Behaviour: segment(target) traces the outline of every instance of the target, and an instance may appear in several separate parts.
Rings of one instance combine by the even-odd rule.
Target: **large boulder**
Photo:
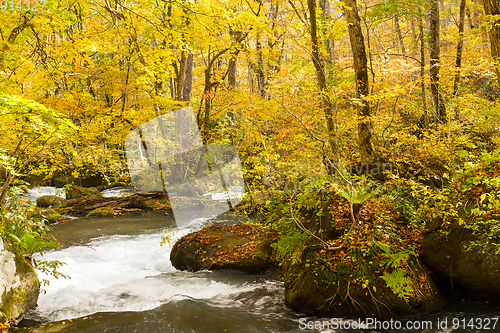
[[[74,185],[66,185],[65,188],[66,199],[75,199],[88,196],[102,196],[101,192],[95,188],[86,188]]]
[[[36,203],[37,207],[43,208],[47,208],[51,206],[55,206],[63,202],[65,200],[60,197],[55,195],[45,195],[38,198],[37,197]]]
[[[424,240],[423,249],[423,257],[427,265],[440,277],[446,282],[453,284],[459,285],[469,290],[479,293],[483,293],[492,296],[500,296],[500,250],[498,239],[491,238],[497,228],[496,223],[492,223],[489,229],[478,232],[456,222],[447,230],[439,230],[429,234]]]
[[[7,242],[0,238],[0,322],[10,321],[14,321],[37,304],[40,285],[36,274],[32,266],[20,255],[15,253],[11,248]]]
[[[287,305],[294,310],[305,314],[326,317],[361,318],[365,317],[388,318],[405,317],[409,315],[420,315],[439,310],[443,307],[445,300],[438,290],[430,276],[417,257],[408,253],[395,253],[387,255],[375,247],[361,251],[360,249],[352,248],[335,252],[313,249],[306,250],[294,261],[288,261],[283,266],[283,272],[285,279],[285,296]],[[400,262],[382,266],[382,262],[400,257]]]
[[[254,225],[243,224],[239,225],[214,225],[206,227],[200,231],[189,234],[179,239],[174,245],[171,251],[170,258],[173,266],[180,270],[184,270],[197,271],[207,269],[213,270],[218,269],[237,269],[250,272],[261,270],[272,264],[271,256],[272,250],[269,241],[268,235],[262,227]]]

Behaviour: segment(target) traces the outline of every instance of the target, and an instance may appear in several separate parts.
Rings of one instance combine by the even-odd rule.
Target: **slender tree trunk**
[[[492,26],[489,32],[490,38],[491,50],[491,54],[495,62],[496,67],[497,79],[500,87],[500,15],[500,2],[497,0],[483,0],[484,10],[485,8],[485,14],[489,16],[496,16]]]
[[[228,71],[228,79],[229,89],[231,90],[235,88],[236,87],[237,71],[237,60],[236,56],[234,56],[229,60]]]
[[[11,45],[14,43],[17,38],[26,28],[30,26],[33,16],[30,14],[26,14],[22,16],[21,21],[17,27],[12,30],[7,39],[3,38],[3,44],[0,48],[0,70],[4,69],[4,61],[6,53],[10,50]]]
[[[266,98],[267,93],[266,92],[266,83],[264,70],[264,66],[262,49],[262,45],[260,39],[260,34],[258,34],[257,37],[256,41],[257,61],[257,65],[255,69],[255,71],[257,78],[258,87],[260,95],[262,98]]]
[[[424,115],[424,124],[425,128],[429,128],[429,119],[427,105],[426,97],[425,80],[424,81],[425,75],[425,49],[424,30],[424,26],[423,19],[419,14],[419,28],[420,50],[420,82],[422,97],[422,104]],[[421,14],[421,11],[418,12]]]
[[[320,90],[323,111],[325,115],[327,126],[329,144],[335,160],[334,162],[336,165],[339,161],[338,149],[335,134],[335,130],[333,106],[330,100],[326,94],[327,88],[325,67],[320,57],[320,41],[318,37],[316,10],[316,0],[308,0],[307,3],[309,14],[310,31],[312,47],[312,59],[316,72],[318,82],[318,86]]]
[[[193,60],[193,54],[190,52],[182,51],[181,56],[178,76],[177,81],[176,100],[180,101],[189,102],[191,98],[192,82]]]
[[[466,13],[469,25],[469,29],[471,30],[475,28],[475,26],[472,19],[471,12],[469,8],[467,8]]]
[[[446,118],[446,111],[443,97],[439,85],[440,59],[440,29],[439,6],[439,0],[430,0],[430,40],[429,44],[430,54],[430,86],[438,121],[445,122]]]
[[[328,40],[326,30],[323,36],[323,40],[324,46],[327,52],[328,56],[325,60],[330,64],[332,64],[334,59],[334,51],[333,53],[334,45],[335,41],[333,39],[329,39]],[[319,6],[321,7],[322,13],[322,20],[326,22],[327,17],[330,13],[329,14],[329,9],[327,5],[327,0],[319,0]]]
[[[466,0],[461,0],[460,5],[459,29],[459,40],[457,44],[456,66],[455,71],[454,84],[453,93],[456,97],[459,93],[459,87],[461,75],[461,67],[462,59],[464,34],[465,14]],[[458,118],[459,111],[457,106],[455,110],[455,116]]]
[[[406,51],[403,36],[400,27],[399,20],[399,16],[397,13],[394,17],[395,27],[398,37],[401,50],[401,54],[405,55],[406,53]]]
[[[366,98],[369,94],[368,66],[363,34],[362,33],[356,0],[344,0],[345,4],[344,11],[348,25],[349,36],[350,40],[354,63],[355,74],[357,94],[360,100],[357,104],[357,115],[359,119],[358,128],[358,136],[361,159],[361,163],[366,164],[371,164],[377,159],[372,144],[371,122],[370,119],[370,106]]]

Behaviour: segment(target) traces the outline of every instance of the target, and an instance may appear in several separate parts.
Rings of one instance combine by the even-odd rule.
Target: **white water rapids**
[[[45,288],[45,294],[40,294],[37,308],[33,315],[46,321],[53,321],[84,316],[98,312],[141,311],[152,309],[178,298],[210,299],[217,298],[221,301],[227,296],[236,292],[249,291],[262,286],[262,283],[250,284],[246,283],[240,284],[217,281],[211,278],[204,272],[193,273],[177,271],[172,266],[169,259],[170,250],[175,240],[192,231],[192,227],[204,223],[200,219],[181,229],[173,230],[170,244],[160,245],[161,238],[164,234],[163,229],[136,235],[113,235],[96,238],[87,243],[49,252],[39,259],[46,260],[56,260],[67,263],[59,271],[71,279],[57,278],[38,272],[40,280],[47,279],[50,283]]]

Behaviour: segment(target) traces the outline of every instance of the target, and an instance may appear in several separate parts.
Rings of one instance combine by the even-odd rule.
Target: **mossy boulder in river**
[[[277,260],[282,264],[285,283],[285,294],[286,302],[293,310],[307,314],[324,317],[361,318],[365,317],[388,318],[404,317],[424,314],[439,310],[443,307],[445,301],[419,258],[422,235],[419,227],[393,222],[391,208],[376,201],[366,201],[357,212],[350,210],[350,203],[331,194],[323,199],[327,204],[316,205],[316,212],[321,211],[321,214],[307,212],[298,218],[293,216],[281,227],[277,243]],[[314,232],[317,237],[309,237]],[[338,229],[345,231],[339,234]]]
[[[66,198],[69,199],[75,199],[88,196],[102,196],[101,192],[95,188],[87,188],[81,187],[74,185],[67,185],[66,187],[65,185],[65,190]]]
[[[423,257],[427,265],[440,277],[446,282],[459,285],[469,290],[491,296],[500,296],[500,246],[499,237],[493,237],[498,231],[498,223],[491,219],[491,223],[482,224],[480,229],[475,230],[464,226],[456,222],[450,226],[448,230],[439,230],[427,235],[423,245]]]
[[[38,198],[37,197],[36,203],[37,207],[46,208],[52,206],[58,205],[64,201],[64,199],[58,196],[54,195],[45,195]]]
[[[283,265],[283,271],[285,278],[286,302],[292,309],[311,315],[316,315],[324,317],[339,317],[352,318],[365,317],[392,318],[429,313],[441,309],[444,304],[444,299],[418,258],[412,255],[395,254],[395,257],[401,256],[402,261],[398,263],[396,267],[388,266],[384,272],[376,260],[383,260],[381,255],[375,251],[371,253],[364,253],[358,249],[352,248],[341,254],[332,256],[326,252],[311,250],[303,253],[300,261],[295,263],[289,262]]]
[[[174,245],[170,255],[170,259],[174,267],[180,270],[188,270],[195,271],[207,269],[237,269],[245,271],[258,271],[263,269],[272,264],[271,255],[272,249],[269,243],[269,236],[263,228],[255,225],[242,224],[240,225],[214,225],[206,227],[200,231],[189,234],[179,239]]]
[[[0,322],[10,321],[14,321],[31,308],[35,306],[38,299],[39,289],[40,285],[36,274],[32,266],[20,255],[15,253],[10,247],[7,242],[0,238]]]

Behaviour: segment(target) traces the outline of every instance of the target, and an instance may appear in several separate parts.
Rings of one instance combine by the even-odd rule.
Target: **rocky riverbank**
[[[15,325],[21,319],[23,314],[33,307],[36,306],[37,302],[40,284],[33,268],[22,256],[14,252],[6,241],[0,238],[0,267],[3,267],[0,271],[0,324],[7,321]]]

